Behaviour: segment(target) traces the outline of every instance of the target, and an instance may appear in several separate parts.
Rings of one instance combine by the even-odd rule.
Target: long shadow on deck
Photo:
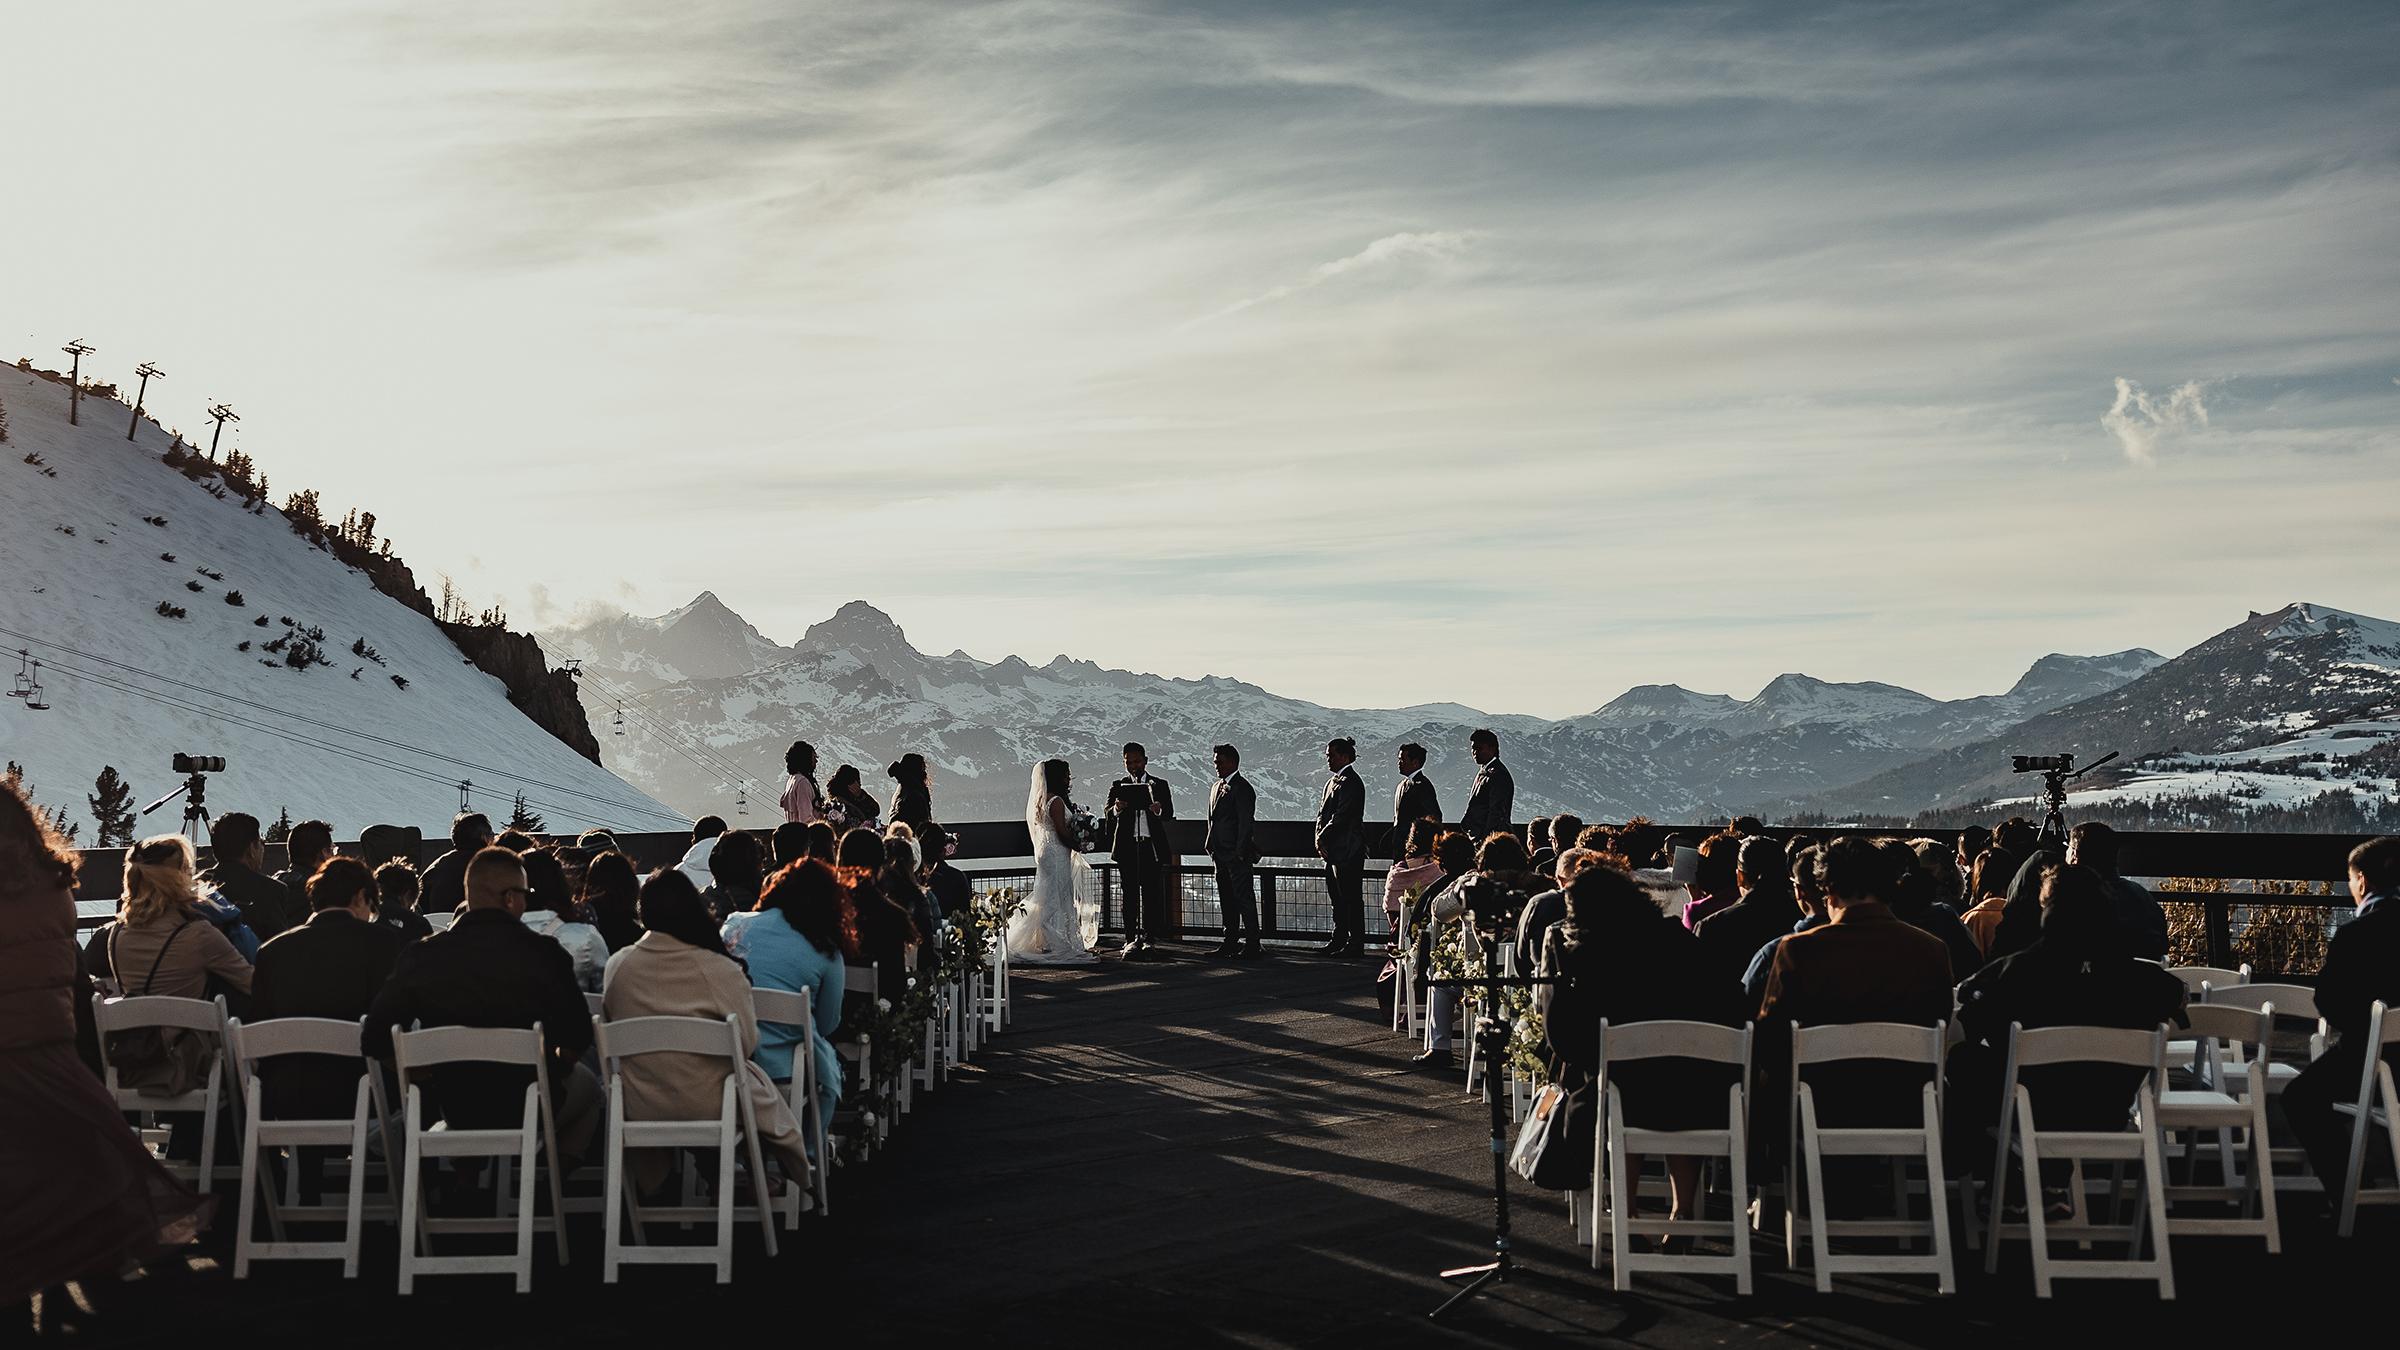
[[[2392,1249],[2393,1223],[2371,1214],[2357,1242],[2337,1245],[2321,1223],[2287,1223],[2286,1255],[2268,1259],[2251,1240],[2178,1240],[2179,1302],[2161,1306],[2144,1286],[2063,1286],[2056,1302],[2037,1305],[2021,1253],[1988,1282],[1962,1251],[1962,1294],[1941,1300],[1925,1282],[1860,1278],[1828,1298],[1783,1270],[1779,1241],[1759,1244],[1757,1296],[1737,1300],[1728,1281],[1659,1278],[1621,1297],[1590,1267],[1555,1197],[1519,1192],[1518,1254],[1547,1279],[1509,1288],[1435,1326],[1422,1316],[1446,1294],[1433,1272],[1487,1255],[1490,1166],[1483,1108],[1462,1098],[1459,1076],[1415,1074],[1374,1008],[1371,964],[1288,956],[1249,966],[1186,961],[1019,973],[1015,1025],[896,1126],[891,1146],[872,1164],[836,1174],[833,1215],[805,1225],[773,1264],[746,1232],[732,1285],[720,1290],[698,1269],[629,1269],[615,1288],[600,1284],[597,1220],[573,1228],[574,1265],[537,1265],[534,1293],[518,1298],[499,1277],[428,1279],[408,1301],[394,1295],[391,1231],[373,1231],[359,1281],[345,1284],[327,1264],[261,1266],[236,1286],[222,1233],[207,1245],[220,1269],[136,1286],[103,1342],[185,1338],[202,1326],[267,1344],[431,1344],[810,1341],[840,1332],[851,1345],[967,1337],[979,1345],[1221,1344],[1259,1346],[1584,1343],[1984,1346],[2048,1336],[2223,1336],[2254,1302],[2289,1334],[2293,1307],[2318,1320],[2373,1308],[2366,1293]]]

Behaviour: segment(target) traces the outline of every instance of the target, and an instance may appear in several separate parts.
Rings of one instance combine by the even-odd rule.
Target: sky
[[[2042,653],[2180,648],[2290,600],[2400,618],[2400,8],[2385,4],[1791,4],[821,3],[224,3],[17,6],[0,17],[0,339],[47,365],[78,336],[104,379],[156,361],[150,408],[189,433],[220,398],[275,487],[372,509],[414,567],[533,627],[602,605],[658,614],[709,588],[779,641],[859,597],[899,618],[918,647],[1240,678],[1337,707],[1440,701],[1566,717],[1650,681],[1747,696],[1780,672],[1890,681],[1948,698],[2003,689]]]

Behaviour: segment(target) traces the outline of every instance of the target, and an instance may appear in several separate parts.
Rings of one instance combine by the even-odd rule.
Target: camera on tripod
[[[225,771],[226,759],[222,756],[175,753],[172,757],[172,771],[186,776],[185,781],[171,792],[142,808],[140,814],[146,816],[180,797],[185,799],[183,818],[185,831],[197,841],[204,838],[210,820],[206,804],[206,774]]]
[[[172,771],[181,774],[224,772],[227,765],[223,756],[191,755],[177,753],[172,756]]]
[[[2078,771],[2074,766],[2075,756],[2071,753],[2041,756],[2015,755],[2011,757],[2013,773],[2041,773],[2044,777],[2044,796],[2047,809],[2039,838],[2047,845],[2062,845],[2065,839],[2064,811],[2069,783],[2116,759],[2119,752],[2112,751]]]
[[[2073,754],[2063,754],[2052,756],[2036,756],[2020,755],[2012,756],[2012,771],[2018,773],[2038,772],[2049,773],[2071,773],[2073,766]]]

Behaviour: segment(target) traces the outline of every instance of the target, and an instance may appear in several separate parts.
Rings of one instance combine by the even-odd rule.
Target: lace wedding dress
[[[1098,878],[1084,858],[1069,847],[1054,816],[1063,815],[1063,805],[1047,793],[1041,766],[1034,767],[1026,818],[1035,854],[1035,879],[1026,903],[1011,920],[1005,940],[1011,962],[1019,964],[1073,964],[1093,961],[1091,948],[1098,938],[1100,912]]]

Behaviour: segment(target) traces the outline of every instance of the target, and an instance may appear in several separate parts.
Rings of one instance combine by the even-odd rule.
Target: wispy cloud
[[[2118,441],[2128,461],[2145,466],[2155,464],[2161,445],[2208,426],[2210,413],[2205,403],[2206,387],[2202,381],[2185,381],[2161,397],[2153,397],[2141,384],[2123,377],[2115,378],[2115,400],[2099,421]]]
[[[1225,306],[1193,322],[1195,326],[1262,305],[1274,303],[1339,279],[1363,273],[1397,270],[1414,263],[1438,263],[1457,258],[1481,238],[1480,230],[1440,230],[1419,232],[1399,232],[1380,237],[1354,253],[1316,266],[1298,281],[1280,285]]]

